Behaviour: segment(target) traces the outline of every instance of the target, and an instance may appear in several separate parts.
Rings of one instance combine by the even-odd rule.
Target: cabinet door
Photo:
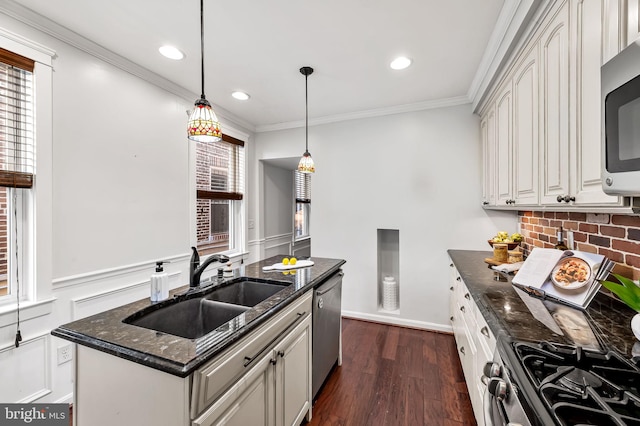
[[[569,194],[569,168],[570,162],[569,151],[569,27],[568,4],[565,4],[547,25],[540,39],[541,53],[541,144],[544,155],[542,163],[542,187],[541,204],[547,205],[552,204],[557,206],[560,202],[564,205],[564,201],[558,201],[558,197],[563,198]]]
[[[512,168],[513,164],[512,157],[512,91],[510,79],[497,96],[496,107],[496,175],[496,205],[509,205],[513,194],[512,189],[513,175]]]
[[[626,4],[627,0],[601,0],[588,3],[594,3],[598,7],[602,6],[603,16],[601,17],[602,27],[602,38],[601,42],[602,50],[602,56],[600,64],[601,66],[612,58],[626,46],[627,34],[624,32],[627,27],[626,18],[627,20]],[[630,0],[637,4],[638,0]],[[588,5],[589,8],[594,5]],[[582,6],[588,6],[583,4]]]
[[[534,44],[516,67],[513,79],[513,155],[515,168],[514,173],[514,197],[517,205],[534,205],[538,203],[538,189],[539,185],[538,176],[539,165],[538,158],[538,45]]]
[[[193,421],[192,426],[208,426],[212,425],[243,426],[249,425],[256,426],[275,426],[274,398],[275,394],[272,362],[275,358],[273,352],[269,351],[246,375],[241,378],[232,386],[207,410],[199,417]]]
[[[571,59],[574,64],[575,76],[570,79],[575,86],[571,100],[570,110],[575,128],[575,138],[572,164],[576,165],[572,181],[571,195],[575,197],[575,205],[620,205],[624,198],[605,194],[602,188],[601,178],[602,156],[602,127],[600,65],[602,61],[600,47],[602,43],[602,5],[600,1],[593,2],[578,2],[571,10],[571,22],[575,22],[576,36],[575,57]]]
[[[277,355],[276,372],[276,414],[277,424],[286,426],[299,425],[311,407],[311,316],[309,315],[274,349]]]
[[[640,37],[640,0],[627,0],[627,39],[626,41],[628,45],[635,41]]]
[[[481,123],[482,148],[483,162],[483,205],[495,205],[496,200],[495,193],[495,165],[496,161],[495,157],[496,149],[495,124],[495,108],[492,107],[487,113]]]

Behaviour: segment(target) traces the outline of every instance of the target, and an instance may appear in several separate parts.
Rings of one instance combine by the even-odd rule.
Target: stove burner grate
[[[557,423],[561,425],[640,426],[640,369],[614,352],[603,353],[550,344],[513,343],[513,347],[530,380]]]

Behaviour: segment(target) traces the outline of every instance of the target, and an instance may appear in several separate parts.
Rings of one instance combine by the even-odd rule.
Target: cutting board
[[[268,266],[262,267],[263,271],[278,270],[285,270],[301,268],[312,266],[314,265],[314,262],[310,260],[298,260],[295,265],[285,265],[282,263],[278,263]]]

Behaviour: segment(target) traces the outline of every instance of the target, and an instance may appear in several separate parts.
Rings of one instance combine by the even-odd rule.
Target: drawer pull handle
[[[460,312],[461,310],[464,314],[465,312],[466,311],[464,306],[461,306],[460,308]]]
[[[282,351],[278,351],[277,355],[281,357],[282,359],[285,355],[285,352],[281,350]]]
[[[272,358],[270,361],[270,362],[272,365],[276,365],[277,361],[277,358]]]
[[[449,263],[451,264],[448,266],[453,267],[454,266],[453,263]]]
[[[480,331],[485,337],[490,338],[490,335],[487,326],[483,326]]]
[[[451,285],[450,290],[453,291],[454,289],[453,285],[452,287]]]
[[[454,320],[454,316],[451,316],[450,319],[451,322],[455,321]]]
[[[461,277],[457,277],[456,279],[457,281],[461,281]]]
[[[464,347],[460,347],[459,351],[464,355],[465,355],[465,352]]]
[[[470,295],[471,294],[467,293],[463,296],[468,300],[470,300]]]

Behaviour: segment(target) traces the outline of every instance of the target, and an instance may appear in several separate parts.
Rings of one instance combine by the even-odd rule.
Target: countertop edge
[[[183,378],[188,376],[197,369],[211,360],[250,333],[258,328],[275,315],[280,312],[303,295],[324,283],[327,279],[337,273],[347,261],[342,259],[331,259],[336,261],[334,265],[324,271],[303,287],[298,289],[235,332],[222,340],[208,351],[199,354],[187,363],[175,362],[169,359],[117,344],[78,332],[63,325],[52,330],[51,335],[106,353],[170,374]],[[247,277],[253,277],[247,273]]]

